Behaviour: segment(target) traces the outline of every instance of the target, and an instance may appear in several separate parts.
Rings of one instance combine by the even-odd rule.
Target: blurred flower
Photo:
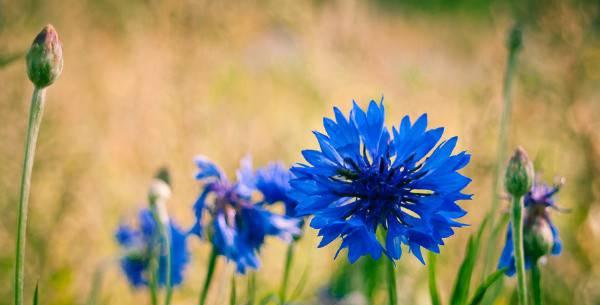
[[[253,172],[249,158],[242,160],[240,168],[237,173],[237,182],[230,182],[216,165],[203,156],[198,156],[195,161],[199,169],[195,178],[204,182],[203,189],[194,206],[196,223],[190,232],[200,236],[204,234],[202,219],[205,210],[212,216],[206,234],[216,249],[217,253],[236,263],[238,272],[244,274],[247,267],[257,269],[260,264],[258,253],[264,242],[266,236],[276,236],[285,241],[290,242],[301,233],[299,220],[291,217],[276,214],[269,211],[252,200],[253,193],[260,191],[256,185],[257,178]],[[266,198],[273,199],[275,195],[274,191],[268,194],[262,194]]]
[[[562,183],[551,187],[541,182],[536,182],[529,193],[525,194],[524,203],[526,209],[524,219],[524,238],[525,264],[526,268],[530,268],[532,263],[548,254],[559,255],[562,249],[562,245],[558,234],[558,230],[551,220],[548,211],[550,209],[558,209],[555,204],[553,196],[559,191]],[[515,271],[515,262],[511,227],[509,224],[505,246],[499,261],[498,268],[508,268],[506,274],[510,276],[514,275]]]
[[[531,188],[534,177],[534,173],[533,166],[524,149],[520,147],[518,147],[509,161],[505,176],[505,186],[508,193],[515,197],[519,197],[523,196],[529,192]]]
[[[35,86],[39,88],[43,88],[52,84],[61,74],[63,67],[63,61],[62,46],[57,33],[52,25],[48,24],[42,30],[35,38],[26,56],[27,72],[30,79]]]
[[[264,196],[263,201],[267,204],[273,204],[281,201],[285,206],[285,214],[292,217],[295,216],[295,210],[297,203],[292,197],[291,194],[292,189],[289,183],[292,176],[290,171],[281,162],[272,162],[266,166],[257,170],[256,173],[256,187]]]
[[[424,264],[421,247],[438,253],[444,239],[454,234],[453,228],[464,226],[454,220],[467,214],[455,201],[468,199],[472,197],[461,192],[471,180],[457,172],[470,161],[470,155],[465,152],[451,155],[458,139],[454,137],[436,146],[442,136],[443,128],[426,130],[428,116],[422,115],[412,125],[408,116],[404,117],[398,129],[392,128],[393,139],[384,124],[384,106],[371,101],[366,113],[355,102],[347,120],[338,108],[334,108],[335,120],[324,118],[325,134],[314,132],[321,150],[306,150],[302,152],[309,165],[301,164],[292,167],[292,173],[297,177],[290,181],[298,204],[297,215],[315,215],[310,224],[323,237],[319,247],[323,247],[339,237],[343,240],[337,254],[344,248],[348,248],[349,262],[355,262],[359,257],[369,254],[377,260],[383,252],[392,260],[400,259],[402,252],[401,244],[408,245],[411,252]],[[385,231],[385,248],[376,238],[377,229]]]
[[[160,285],[164,285],[166,281],[166,251],[163,240],[160,238],[159,229],[153,216],[150,210],[144,209],[139,212],[138,229],[124,224],[120,225],[116,233],[116,238],[119,244],[124,249],[124,254],[121,260],[121,266],[123,271],[132,285],[136,287],[148,285],[150,280],[150,269],[153,256],[160,251],[158,274],[159,276],[158,280]],[[188,235],[171,222],[169,226],[171,237],[171,283],[176,286],[182,282],[184,270],[189,260],[189,252],[187,247],[186,236]]]

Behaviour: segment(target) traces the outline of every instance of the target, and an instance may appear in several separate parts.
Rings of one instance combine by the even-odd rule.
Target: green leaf
[[[431,300],[432,305],[442,305],[439,294],[437,287],[436,278],[436,254],[432,252],[428,251],[428,265],[429,285],[429,289]]]
[[[478,255],[481,237],[491,216],[488,214],[481,223],[475,236],[470,236],[467,245],[464,258],[456,278],[454,289],[451,296],[451,305],[462,305],[466,304],[468,297],[472,275],[474,270]]]
[[[276,295],[274,293],[270,293],[261,298],[258,304],[261,305],[266,305],[272,303],[277,304],[278,299]]]
[[[308,281],[309,272],[310,268],[309,264],[304,270],[301,276],[299,281],[295,287],[291,295],[290,296],[289,300],[292,301],[299,297],[302,293]]]
[[[33,305],[38,305],[39,295],[39,283],[40,282],[36,283],[36,285],[33,298]]]
[[[500,269],[488,276],[483,282],[476,290],[474,295],[469,304],[470,305],[479,305],[483,299],[484,296],[489,287],[502,277],[506,269]]]

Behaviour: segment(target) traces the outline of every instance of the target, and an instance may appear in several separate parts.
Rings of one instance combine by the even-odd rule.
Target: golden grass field
[[[474,179],[468,190],[475,198],[464,204],[469,213],[464,221],[474,226],[460,229],[442,250],[438,266],[441,294],[447,299],[468,235],[474,231],[492,202],[491,185],[502,105],[502,82],[506,59],[505,36],[516,18],[511,8],[499,2],[490,2],[482,9],[431,10],[380,2],[346,1],[168,1],[66,0],[60,2],[0,0],[0,201],[0,305],[11,304],[16,208],[28,107],[32,87],[26,75],[23,55],[40,29],[47,23],[55,25],[63,44],[65,64],[61,78],[49,88],[33,174],[26,263],[26,293],[28,301],[38,279],[44,305],[85,304],[97,265],[108,264],[101,291],[103,305],[147,304],[146,294],[130,289],[115,262],[119,253],[113,236],[116,226],[145,205],[146,191],[155,169],[166,164],[173,174],[174,194],[169,207],[173,217],[187,227],[192,223],[191,207],[199,191],[192,159],[197,153],[209,156],[233,176],[240,158],[250,153],[257,167],[277,158],[289,164],[301,161],[300,149],[317,146],[311,131],[322,129],[322,116],[331,116],[334,104],[347,111],[353,99],[363,105],[384,95],[388,124],[398,124],[403,115],[428,113],[431,126],[446,126],[446,135],[459,135],[459,148],[471,151],[473,158],[465,173]],[[547,182],[564,175],[567,184],[559,195],[559,205],[572,211],[554,216],[564,242],[563,255],[549,258],[544,275],[547,304],[600,304],[600,72],[600,15],[598,2],[551,1],[524,14],[524,48],[518,59],[514,88],[508,147],[524,146]],[[343,258],[333,261],[336,246],[318,250],[316,232],[309,229],[299,248],[291,281],[296,281],[305,268],[311,270],[302,300],[312,305]],[[426,268],[408,254],[401,261],[398,290],[401,304],[429,304]],[[174,304],[195,304],[202,282],[208,250],[207,244],[192,240],[193,258],[185,284],[175,292]],[[273,239],[262,252],[263,265],[258,274],[259,295],[278,288],[286,246]],[[231,268],[221,262],[209,302],[225,304]],[[498,304],[510,304],[515,279],[505,279],[505,294]]]

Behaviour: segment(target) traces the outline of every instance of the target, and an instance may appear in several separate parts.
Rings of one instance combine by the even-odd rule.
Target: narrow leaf
[[[485,294],[489,287],[502,277],[506,269],[501,269],[496,271],[487,277],[483,282],[476,290],[474,295],[469,304],[470,305],[479,305],[485,295]]]
[[[36,285],[33,298],[33,305],[38,305],[39,297],[39,282],[37,282]]]
[[[261,305],[266,305],[272,303],[277,303],[277,297],[274,293],[270,293],[261,298],[258,304]]]

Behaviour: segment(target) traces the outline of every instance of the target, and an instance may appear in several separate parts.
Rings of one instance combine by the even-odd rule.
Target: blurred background
[[[0,0],[0,209],[0,305],[11,304],[16,209],[25,130],[32,86],[25,73],[24,54],[35,36],[47,22],[55,26],[63,43],[65,66],[61,78],[49,88],[33,174],[26,263],[26,293],[30,299],[37,280],[40,284],[42,300],[45,305],[85,304],[98,266],[106,266],[99,304],[148,304],[147,294],[130,288],[115,262],[119,254],[113,232],[120,221],[135,217],[137,209],[145,206],[146,191],[155,169],[166,164],[173,174],[174,196],[169,207],[174,219],[186,227],[192,224],[191,208],[200,188],[193,178],[195,169],[192,159],[197,153],[209,156],[232,177],[241,157],[251,154],[257,167],[277,158],[289,164],[301,161],[300,149],[317,146],[310,130],[322,130],[322,116],[331,116],[334,104],[348,111],[354,98],[362,105],[385,96],[388,124],[398,124],[403,115],[428,113],[431,126],[446,126],[445,136],[459,135],[459,148],[471,151],[473,158],[465,173],[474,179],[468,190],[475,198],[462,204],[469,213],[464,220],[471,225],[450,238],[438,259],[439,287],[447,300],[467,241],[491,206],[491,188],[502,102],[502,80],[506,62],[505,36],[517,19],[523,23],[524,43],[515,74],[508,148],[524,145],[547,183],[562,175],[567,179],[557,203],[571,213],[553,213],[564,243],[563,255],[549,258],[544,270],[546,304],[600,304],[600,61],[600,18],[598,1],[498,1],[494,0],[256,1],[65,0],[61,1]],[[327,299],[353,299],[357,292],[385,301],[385,278],[368,258],[349,268],[343,255],[334,262],[335,245],[318,250],[316,233],[310,228],[298,247],[291,278],[292,287],[305,275],[306,285],[297,302],[303,304],[327,304]],[[427,269],[409,254],[397,265],[400,304],[430,304],[427,288]],[[203,280],[209,249],[205,243],[192,239],[193,259],[184,285],[175,291],[175,304],[195,304]],[[257,274],[257,295],[263,295],[278,288],[284,263],[285,245],[271,239],[262,253],[263,266]],[[209,301],[217,305],[226,303],[231,268],[221,261]],[[515,279],[507,278],[498,304],[512,304]],[[356,280],[350,275],[367,271],[368,281]],[[494,265],[505,239],[502,233],[494,259]],[[502,200],[500,213],[506,212],[507,203]],[[240,287],[245,287],[245,277],[239,278]]]

